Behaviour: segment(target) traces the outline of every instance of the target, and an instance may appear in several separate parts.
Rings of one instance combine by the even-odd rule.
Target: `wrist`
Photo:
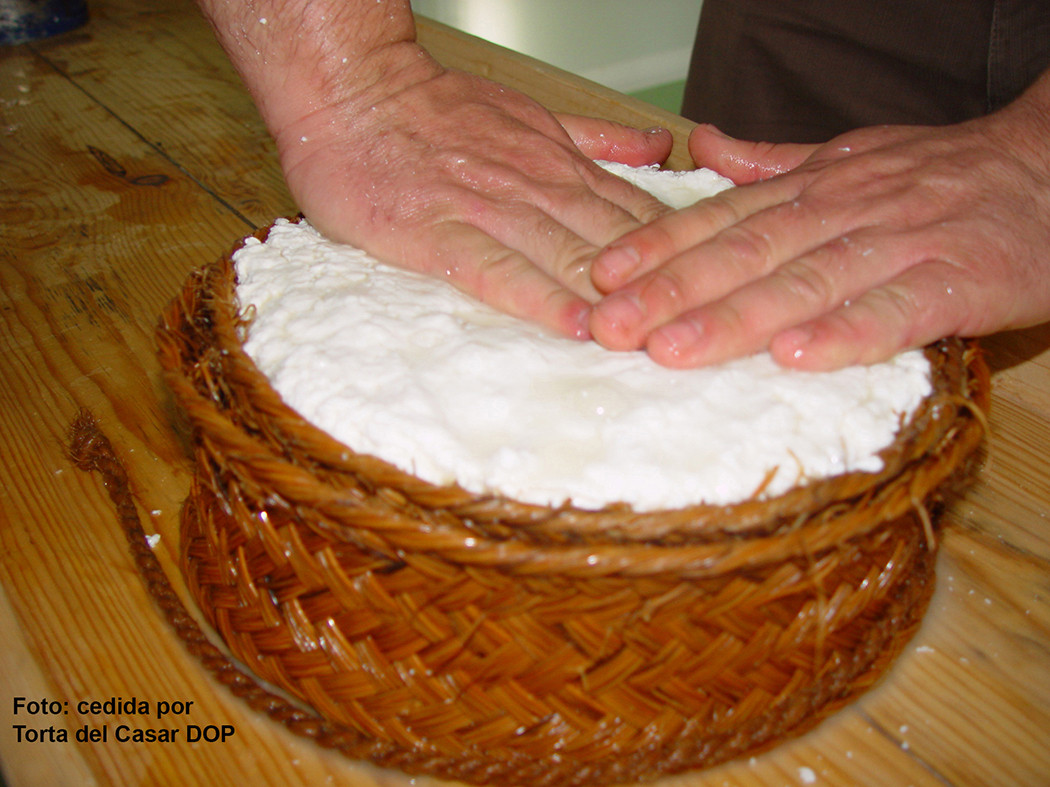
[[[441,67],[416,43],[414,21],[408,0],[385,0],[381,3],[366,0],[199,0],[217,35],[248,88],[270,132],[278,141],[295,133],[298,126],[311,117],[330,115],[329,110],[339,106],[342,120],[364,111],[383,97],[441,73]]]
[[[312,131],[327,128],[341,135],[352,134],[359,122],[384,99],[440,75],[444,69],[415,42],[397,42],[363,53],[327,53],[321,57],[291,64],[286,68],[271,72],[261,84],[259,93],[254,96],[265,123],[279,145],[286,139],[298,139]]]
[[[978,121],[987,135],[1003,150],[1008,151],[1031,168],[1050,178],[1050,105],[1050,69],[1037,79],[1021,96],[1008,106]]]

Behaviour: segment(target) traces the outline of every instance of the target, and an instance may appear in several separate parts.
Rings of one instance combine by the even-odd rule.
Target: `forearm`
[[[347,108],[363,111],[369,106],[373,93],[382,82],[382,92],[388,94],[399,85],[414,84],[442,70],[416,43],[414,22],[408,0],[264,0],[197,0],[222,45],[250,91],[270,131],[279,139],[303,120],[332,105]]]

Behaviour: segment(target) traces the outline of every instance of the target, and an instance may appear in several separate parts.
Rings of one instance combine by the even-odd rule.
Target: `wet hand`
[[[667,209],[647,194],[600,169],[590,158],[608,158],[635,165],[661,162],[670,152],[671,136],[664,130],[642,132],[604,121],[570,116],[557,118],[525,96],[491,82],[434,65],[423,77],[370,97],[366,106],[359,99],[334,101],[275,133],[286,178],[302,212],[328,237],[353,244],[386,261],[443,278],[498,309],[541,323],[567,336],[587,338],[590,307],[601,296],[591,282],[589,265],[597,251],[614,239],[666,213]]]
[[[1050,168],[1043,135],[1032,137],[1031,115],[1003,114],[947,128],[885,127],[854,131],[821,146],[759,144],[729,139],[710,127],[697,127],[689,141],[696,164],[713,168],[743,185],[633,231],[607,246],[592,265],[593,284],[608,295],[593,309],[589,328],[597,340],[614,349],[644,348],[662,365],[686,367],[708,364],[766,349],[783,365],[815,370],[876,361],[947,335],[977,335],[1038,323],[1050,317]]]

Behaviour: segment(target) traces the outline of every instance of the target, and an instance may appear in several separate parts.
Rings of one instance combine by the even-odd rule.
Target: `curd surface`
[[[594,343],[567,339],[491,309],[440,280],[385,265],[357,249],[328,241],[306,222],[277,221],[264,243],[252,238],[234,255],[239,307],[252,313],[245,349],[289,407],[357,452],[374,455],[435,484],[457,483],[475,493],[495,493],[530,503],[594,508],[623,501],[642,511],[702,503],[726,504],[750,498],[761,486],[766,497],[806,482],[849,471],[881,470],[878,452],[892,442],[901,423],[931,390],[928,362],[921,351],[906,352],[885,363],[825,373],[786,371],[764,353],[710,368],[676,371],[658,366],[642,352],[612,352]],[[677,208],[732,185],[708,170],[684,174],[610,167]]]

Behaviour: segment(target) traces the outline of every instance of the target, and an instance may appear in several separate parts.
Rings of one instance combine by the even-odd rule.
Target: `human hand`
[[[947,335],[977,335],[1039,323],[1050,318],[1050,156],[1047,146],[1046,77],[1029,96],[996,115],[956,126],[940,128],[882,127],[850,132],[822,146],[759,144],[728,139],[710,127],[698,127],[689,140],[693,159],[744,185],[631,232],[606,248],[592,264],[593,281],[608,296],[594,307],[590,325],[594,338],[614,349],[644,348],[661,364],[684,367],[704,365],[765,349],[782,365],[812,370],[881,361],[902,349],[919,346]]]
[[[500,309],[536,321],[566,335],[586,339],[590,305],[600,297],[589,279],[589,261],[602,246],[668,210],[652,197],[595,166],[591,158],[606,158],[636,165],[661,162],[671,150],[671,135],[665,130],[642,132],[604,121],[570,116],[557,118],[521,94],[468,74],[439,70],[422,80],[373,100],[364,112],[353,102],[334,103],[280,130],[276,136],[287,181],[303,214],[328,237],[353,244],[386,261],[450,280],[458,287]]]
[[[197,0],[253,97],[277,145],[285,178],[301,212],[328,237],[353,244],[386,261],[441,277],[499,309],[540,322],[564,334],[585,338],[590,304],[600,296],[589,280],[589,262],[602,245],[669,210],[647,194],[602,170],[590,158],[605,158],[636,165],[662,162],[671,150],[671,135],[665,130],[642,132],[598,120],[565,116],[560,121],[528,97],[484,79],[442,68],[416,41],[413,14],[407,0]]]

